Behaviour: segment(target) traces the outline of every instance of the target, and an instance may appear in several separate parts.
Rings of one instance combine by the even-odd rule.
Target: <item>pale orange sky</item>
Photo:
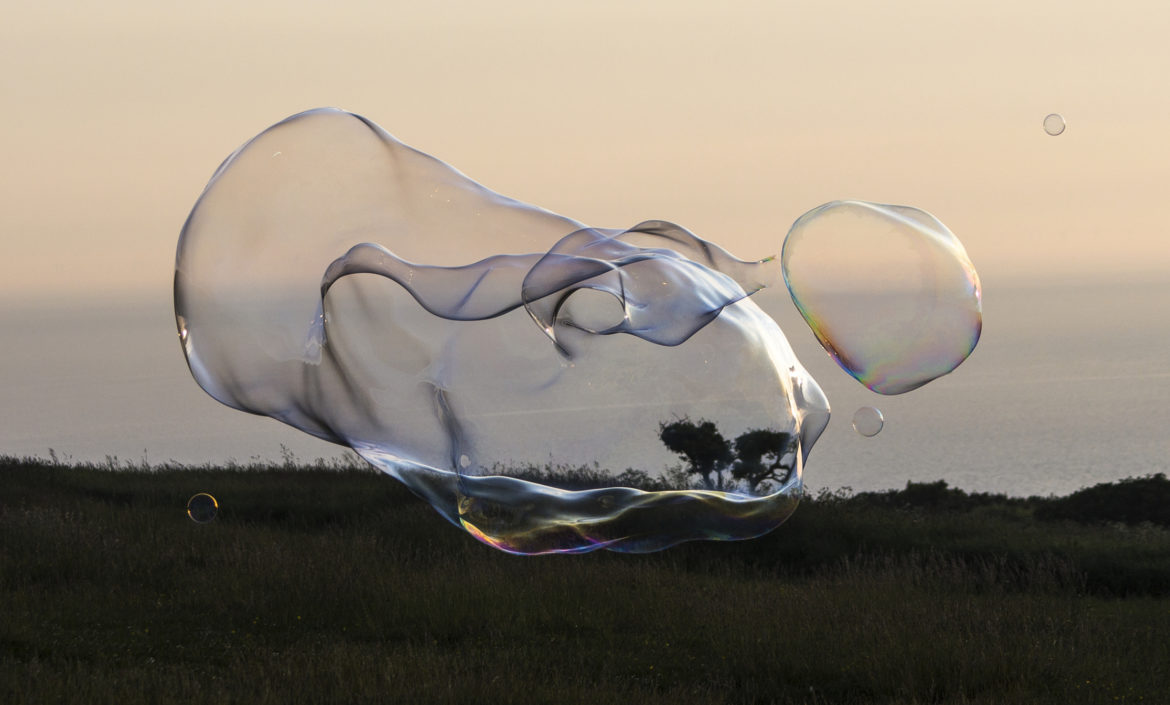
[[[491,3],[295,2],[163,4],[142,2],[42,3],[7,2],[0,32],[0,151],[6,162],[0,177],[1,296],[9,302],[129,291],[168,297],[178,229],[213,170],[234,148],[273,122],[306,108],[333,105],[364,114],[407,143],[447,161],[490,188],[597,226],[628,226],[650,217],[675,221],[747,258],[777,253],[788,225],[809,208],[840,197],[912,205],[933,212],[961,238],[985,281],[1169,272],[1165,202],[1170,183],[1170,94],[1164,87],[1170,63],[1170,5],[1152,2],[807,3],[681,1],[568,3],[504,0]],[[1069,127],[1061,137],[1045,136],[1040,123],[1048,112],[1063,112]]]

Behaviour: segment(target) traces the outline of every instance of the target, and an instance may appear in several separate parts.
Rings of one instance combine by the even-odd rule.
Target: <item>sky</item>
[[[988,293],[1011,288],[1110,287],[1116,282],[1166,282],[1170,264],[1163,203],[1170,178],[1170,92],[1161,89],[1170,60],[1170,5],[1154,2],[826,2],[812,3],[669,0],[577,3],[513,0],[488,3],[282,2],[164,4],[122,0],[98,3],[7,1],[0,35],[1,152],[7,164],[0,172],[0,313],[18,321],[29,306],[79,307],[109,300],[169,308],[176,241],[184,219],[218,164],[239,145],[272,123],[308,108],[334,105],[366,116],[406,143],[439,157],[490,189],[600,227],[626,227],[650,218],[670,219],[748,259],[777,254],[791,222],[825,201],[844,198],[918,206],[938,216],[964,243]],[[9,325],[6,348],[38,362],[39,377],[77,369],[83,353],[101,374],[93,346],[49,354]],[[1041,121],[1051,112],[1064,114],[1068,129],[1056,138],[1044,134]],[[85,385],[70,385],[75,404],[84,402]],[[10,354],[5,380],[22,377]],[[1130,314],[1139,330],[1149,307]],[[53,426],[55,411],[41,409],[44,425]]]
[[[651,217],[673,220],[747,258],[773,253],[790,223],[809,208],[838,197],[917,205],[939,216],[962,240],[986,279],[1164,271],[1170,264],[1159,206],[1170,169],[1170,93],[1158,89],[1170,60],[1170,9],[1161,3],[1052,2],[724,3],[681,1],[569,3],[507,0],[489,3],[210,2],[177,6],[143,2],[39,3],[8,1],[0,41],[6,109],[0,116],[0,144],[8,164],[0,175],[0,227],[5,249],[0,295],[9,300],[130,292],[154,295],[168,288],[178,229],[213,170],[236,146],[283,117],[312,107],[337,106],[365,115],[407,143],[439,157],[494,190],[600,226],[627,226]],[[1050,111],[1065,114],[1069,129],[1057,139],[1045,136],[1040,122]]]

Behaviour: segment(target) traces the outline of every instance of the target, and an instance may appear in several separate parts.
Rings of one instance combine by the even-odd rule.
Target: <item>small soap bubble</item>
[[[1057,136],[1061,134],[1065,131],[1066,125],[1065,119],[1061,115],[1056,113],[1048,114],[1044,119],[1043,124],[1045,132],[1051,136]]]
[[[187,514],[194,522],[202,524],[210,522],[215,519],[218,511],[218,504],[216,499],[212,495],[205,493],[198,493],[190,498],[187,505]]]
[[[855,431],[859,434],[865,437],[872,437],[880,433],[884,425],[884,419],[882,413],[877,408],[870,406],[865,406],[857,409],[854,414],[852,420],[852,424]]]

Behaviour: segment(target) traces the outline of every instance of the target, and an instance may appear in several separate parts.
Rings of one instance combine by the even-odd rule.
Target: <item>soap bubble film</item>
[[[1043,125],[1045,132],[1051,136],[1057,136],[1063,133],[1066,128],[1066,123],[1062,115],[1055,113],[1051,113],[1044,118]]]
[[[218,502],[213,496],[207,493],[199,493],[192,496],[187,503],[187,514],[194,522],[202,524],[210,522],[216,518],[218,511]]]
[[[667,221],[647,221],[626,229],[598,229],[492,192],[442,162],[399,142],[364,117],[326,108],[296,115],[266,130],[231,155],[214,174],[183,227],[176,260],[175,307],[180,340],[194,378],[212,397],[236,409],[266,415],[326,440],[346,445],[425,499],[448,520],[490,545],[515,553],[658,550],[688,539],[745,539],[771,531],[792,513],[801,494],[803,463],[830,416],[825,395],[796,359],[777,325],[750,296],[779,277],[775,260],[745,261]],[[727,453],[705,474],[666,442],[673,428],[691,445],[706,422],[717,428]]]
[[[884,426],[884,419],[880,410],[871,406],[865,406],[857,409],[852,418],[852,425],[855,431],[860,435],[866,437],[872,437],[880,433]]]
[[[956,369],[973,351],[982,329],[981,288],[976,270],[959,240],[934,216],[917,208],[852,201],[833,201],[805,213],[792,226],[785,239],[781,257],[784,280],[799,311],[822,346],[845,371],[874,392],[890,395],[908,392]]]

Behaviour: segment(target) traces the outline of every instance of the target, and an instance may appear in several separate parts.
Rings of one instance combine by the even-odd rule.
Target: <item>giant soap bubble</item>
[[[446,518],[489,545],[515,553],[658,550],[685,540],[750,538],[770,531],[790,516],[801,496],[804,461],[829,419],[829,402],[795,357],[778,325],[749,297],[781,278],[776,258],[747,262],[667,221],[647,221],[624,230],[595,228],[497,194],[448,166],[399,142],[364,117],[323,108],[295,115],[259,134],[229,157],[215,173],[184,224],[176,259],[175,304],[179,336],[193,376],[208,394],[235,409],[266,415],[333,443],[345,444],[427,501]]]
[[[320,438],[349,446],[432,504],[444,517],[495,547],[518,553],[657,550],[685,540],[749,538],[771,530],[791,514],[801,494],[803,461],[829,418],[824,394],[795,358],[779,327],[748,297],[776,275],[777,262],[744,262],[674,224],[650,220],[623,231],[594,228],[494,193],[449,166],[399,142],[367,119],[336,109],[303,112],[267,129],[231,155],[217,170],[183,226],[176,260],[175,303],[180,339],[194,378],[212,397],[236,409],[269,416]],[[734,475],[728,461],[713,476],[685,475],[682,487],[653,482],[664,468],[680,460],[659,439],[666,424],[714,422],[729,440],[753,432],[772,440],[769,476]],[[544,481],[550,468],[582,468],[593,484],[573,489]]]

